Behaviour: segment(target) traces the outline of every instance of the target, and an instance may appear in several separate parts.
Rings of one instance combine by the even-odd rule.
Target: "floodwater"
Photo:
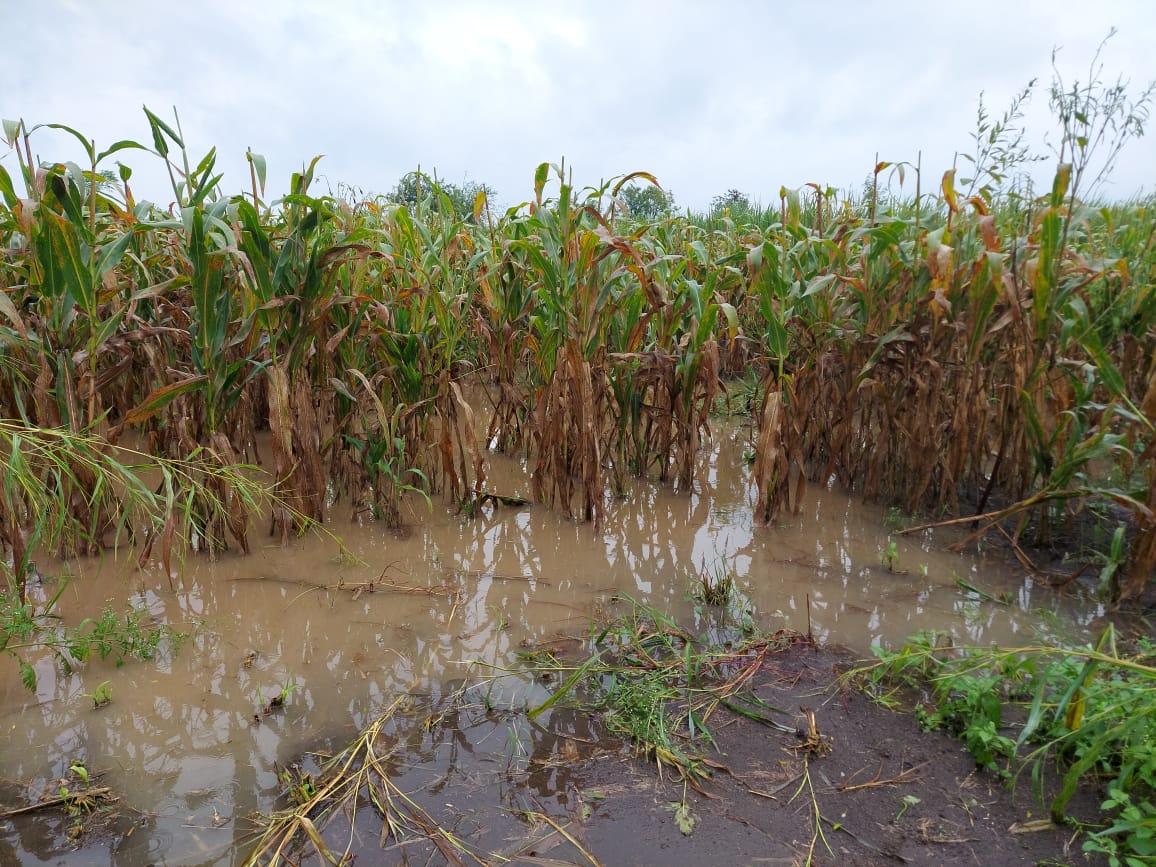
[[[529,678],[490,679],[497,671],[518,667],[517,652],[531,647],[577,646],[619,593],[675,614],[682,623],[705,625],[689,596],[700,571],[724,568],[733,571],[754,622],[764,629],[809,629],[819,639],[866,653],[872,644],[896,644],[918,629],[941,628],[965,643],[1027,643],[1040,627],[1078,632],[1092,616],[1020,576],[1000,560],[944,552],[951,536],[889,537],[889,513],[836,490],[809,489],[802,514],[765,529],[752,526],[753,490],[741,456],[749,433],[727,421],[705,453],[698,493],[678,493],[651,483],[636,483],[610,505],[602,533],[539,506],[487,508],[469,520],[436,500],[431,511],[418,501],[405,532],[349,524],[339,504],[329,525],[363,563],[341,559],[334,540],[316,536],[215,561],[190,555],[174,590],[158,569],[138,571],[128,553],[66,564],[40,563],[46,596],[62,570],[72,572],[59,611],[71,624],[107,604],[121,612],[130,604],[190,635],[177,654],[163,652],[153,662],[95,662],[68,675],[45,656],[36,661],[39,689],[32,695],[20,685],[15,664],[4,658],[0,672],[0,810],[55,793],[70,764],[79,759],[116,793],[131,824],[76,850],[63,836],[65,819],[51,810],[0,820],[0,862],[27,864],[232,864],[244,859],[253,813],[279,807],[277,770],[311,750],[338,750],[400,695],[413,695],[410,728],[397,734],[412,747],[398,762],[402,788],[435,791],[452,776],[469,782],[476,797],[497,801],[566,796],[565,768],[529,761],[556,749],[550,734],[515,712],[549,695]],[[487,488],[501,494],[529,496],[529,472],[520,460],[491,456]],[[419,724],[439,698],[469,683],[485,709],[446,717],[437,728]],[[971,598],[956,585],[959,577],[993,595],[1010,593],[1008,606]],[[99,710],[87,696],[107,680],[113,701]],[[564,723],[579,741],[585,724],[579,715]],[[284,706],[263,712],[274,696],[284,696]],[[892,572],[882,562],[887,552],[898,556]]]

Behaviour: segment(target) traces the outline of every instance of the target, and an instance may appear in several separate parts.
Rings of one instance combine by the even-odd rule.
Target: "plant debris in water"
[[[591,655],[578,665],[568,669],[550,655],[535,657],[536,670],[568,675],[549,699],[528,712],[531,720],[565,699],[584,708],[603,712],[609,729],[630,741],[661,768],[670,768],[696,788],[718,765],[706,752],[714,741],[709,728],[713,715],[723,705],[746,717],[787,732],[797,731],[777,718],[788,711],[769,706],[744,691],[753,675],[761,669],[768,655],[812,640],[803,634],[784,629],[769,636],[745,636],[744,630],[734,629],[725,638],[706,641],[694,638],[664,613],[623,596],[628,612],[612,620],[593,637]]]
[[[383,847],[420,837],[431,842],[450,865],[461,865],[473,857],[470,849],[436,821],[393,782],[391,763],[395,761],[396,740],[385,732],[394,715],[405,709],[409,696],[401,696],[368,726],[349,746],[323,763],[317,777],[292,769],[281,772],[291,806],[264,819],[264,829],[244,863],[246,867],[290,865],[300,862],[302,850],[309,850],[329,864],[344,864],[350,849],[337,856],[322,835],[327,823],[338,812],[345,811],[351,826],[355,825],[358,810],[367,806],[375,812],[380,822],[380,842]]]

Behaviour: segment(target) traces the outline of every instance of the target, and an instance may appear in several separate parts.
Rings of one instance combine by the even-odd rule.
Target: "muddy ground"
[[[839,688],[837,676],[854,658],[841,652],[798,645],[771,658],[758,675],[754,692],[769,704],[793,711],[801,734],[785,734],[721,708],[710,724],[719,749],[706,754],[719,766],[699,791],[626,748],[612,749],[597,737],[599,722],[590,719],[590,736],[562,737],[553,742],[549,756],[537,749],[522,779],[505,791],[505,806],[492,802],[492,786],[457,783],[418,795],[418,800],[476,853],[498,853],[518,864],[676,865],[789,865],[811,863],[822,865],[1009,865],[1105,863],[1099,856],[1085,857],[1075,830],[1046,824],[1047,810],[1033,795],[1028,777],[1011,789],[990,772],[979,770],[956,738],[920,730],[913,714],[890,711],[856,691]],[[416,843],[382,851],[373,845],[361,850],[356,863],[411,863],[442,862],[441,856]],[[1095,816],[1101,793],[1090,789],[1077,793],[1069,812],[1088,819]],[[816,835],[816,809],[822,818],[822,836]]]
[[[659,776],[653,763],[604,756],[589,761],[577,776],[579,785],[606,797],[590,800],[589,817],[574,834],[603,864],[799,864],[811,857],[816,864],[1013,865],[1047,863],[1088,863],[1071,829],[1032,830],[1048,812],[1033,796],[1027,779],[1012,790],[991,773],[979,770],[959,742],[943,733],[921,732],[913,715],[890,712],[856,691],[840,689],[834,677],[850,660],[840,653],[796,647],[773,659],[764,669],[754,692],[771,705],[798,711],[797,724],[804,733],[810,728],[805,709],[813,711],[821,745],[808,747],[805,737],[784,734],[738,715],[716,720],[711,730],[718,742],[720,768],[701,794],[688,787],[685,795],[695,824],[684,835],[670,806],[683,798],[683,784]],[[1076,814],[1094,815],[1099,794],[1083,791],[1072,806]],[[822,838],[815,837],[815,805],[822,817]]]
[[[380,746],[392,782],[421,808],[430,825],[450,832],[463,848],[435,844],[414,825],[383,841],[381,816],[363,802],[353,828],[341,809],[327,825],[314,813],[336,857],[351,845],[352,864],[687,865],[1010,865],[1107,863],[1099,856],[1085,857],[1076,831],[1044,823],[1048,810],[1033,796],[1027,775],[1012,789],[991,772],[979,770],[959,741],[943,733],[921,732],[914,714],[889,711],[856,690],[841,688],[838,675],[856,662],[852,655],[802,642],[768,655],[752,682],[753,692],[799,731],[783,732],[720,708],[708,723],[718,748],[704,750],[714,772],[698,789],[608,736],[600,715],[558,709],[539,722],[528,722],[524,711],[502,710],[471,699],[455,704],[416,699],[405,713],[393,718]],[[150,836],[148,806],[119,803],[111,811],[95,810],[79,837],[67,833],[71,820],[50,808],[21,832],[48,838],[36,848],[51,855],[36,864],[229,865],[243,863],[253,848],[254,817],[204,824],[202,853],[170,852]],[[1090,785],[1075,796],[1068,810],[1079,818],[1094,820],[1102,794]],[[321,759],[348,744],[349,733],[334,733],[330,744],[300,759],[301,770],[319,772]],[[323,864],[308,843],[292,851],[290,864]]]

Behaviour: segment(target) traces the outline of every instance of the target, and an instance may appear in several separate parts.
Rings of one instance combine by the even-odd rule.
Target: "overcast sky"
[[[535,165],[565,158],[580,186],[636,170],[651,171],[683,207],[704,208],[715,195],[735,187],[766,203],[776,202],[779,188],[812,182],[857,188],[876,159],[913,162],[921,150],[926,179],[936,185],[957,151],[969,152],[979,94],[997,115],[1030,79],[1039,79],[1027,120],[1035,144],[1046,154],[1045,134],[1054,132],[1047,97],[1053,47],[1066,80],[1084,79],[1096,47],[1114,25],[1119,31],[1103,52],[1105,78],[1125,77],[1138,94],[1156,75],[1156,4],[1150,0],[1010,0],[951,3],[814,0],[807,2],[544,2],[299,2],[276,0],[99,2],[95,0],[0,0],[5,57],[0,78],[0,117],[73,125],[103,147],[125,137],[151,143],[142,104],[168,119],[175,104],[194,160],[216,145],[228,194],[247,187],[246,147],[268,157],[270,193],[284,192],[289,174],[320,153],[323,181],[383,193],[417,165],[448,180],[485,182],[509,205],[530,198]],[[1156,129],[1126,149],[1106,194],[1121,197],[1156,186]],[[169,198],[155,157],[131,152],[116,155],[135,169],[136,193],[166,203]],[[80,159],[77,148],[49,130],[34,135],[34,150],[44,160]],[[0,142],[0,162],[14,174],[15,159]]]

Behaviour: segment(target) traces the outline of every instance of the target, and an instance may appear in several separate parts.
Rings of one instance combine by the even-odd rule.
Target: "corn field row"
[[[266,202],[264,160],[251,153],[251,190],[230,196],[221,191],[214,150],[193,164],[179,129],[146,110],[152,147],[125,140],[101,150],[79,133],[89,164],[41,162],[33,152],[34,129],[5,121],[9,154],[0,168],[0,407],[9,472],[0,491],[0,535],[19,585],[41,512],[20,480],[37,479],[57,497],[62,550],[83,555],[133,533],[143,556],[164,559],[190,538],[200,549],[247,548],[257,505],[237,468],[260,461],[277,481],[269,531],[283,541],[340,507],[398,525],[406,497],[416,492],[469,505],[485,492],[488,451],[525,454],[536,500],[600,527],[607,499],[631,476],[691,489],[716,402],[733,379],[749,383],[758,522],[799,509],[808,484],[839,484],[913,514],[976,519],[976,529],[1052,543],[1080,510],[1094,506],[1127,520],[1129,543],[1113,593],[1119,598],[1138,597],[1156,568],[1156,254],[1150,202],[1098,207],[1079,198],[1080,160],[1062,161],[1044,196],[1015,198],[957,189],[954,169],[911,199],[879,208],[878,195],[855,201],[816,187],[781,193],[777,219],[761,226],[675,217],[647,224],[631,220],[620,204],[624,184],[658,182],[645,172],[578,190],[563,167],[538,166],[529,201],[498,214],[483,192],[464,215],[433,185],[413,207],[316,193],[315,162],[292,177],[288,196]],[[88,459],[47,461],[32,445],[39,430],[80,434],[112,461],[124,446],[190,469],[160,481],[160,517],[142,528],[124,514],[130,499]],[[148,150],[168,168],[174,198],[167,210],[134,199],[129,169],[109,170],[113,155]],[[475,419],[477,390],[487,395],[488,419]],[[268,431],[271,454],[258,453],[258,433]],[[876,182],[903,168],[880,162]]]

